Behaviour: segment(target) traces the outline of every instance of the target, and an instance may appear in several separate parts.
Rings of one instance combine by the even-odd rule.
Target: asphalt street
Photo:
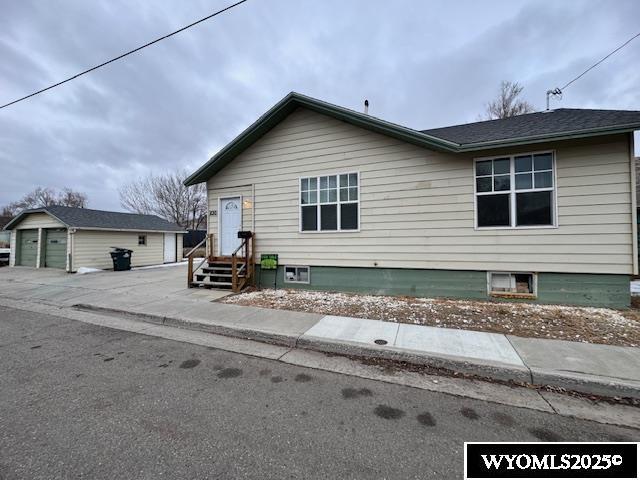
[[[210,478],[462,478],[464,441],[640,441],[640,431],[432,392],[301,367],[200,346],[96,326],[53,316],[0,307],[0,479],[103,478],[107,479]]]

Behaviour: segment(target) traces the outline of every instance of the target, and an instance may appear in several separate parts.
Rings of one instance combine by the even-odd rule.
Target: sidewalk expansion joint
[[[530,383],[534,385],[534,377],[533,372],[529,366],[527,364],[513,344],[507,335],[503,335],[507,341],[511,346],[518,357],[521,361],[522,363],[529,373],[530,379]]]

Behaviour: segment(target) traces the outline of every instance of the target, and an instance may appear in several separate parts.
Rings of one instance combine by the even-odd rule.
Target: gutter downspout
[[[68,254],[67,263],[67,273],[73,273],[73,259],[74,243],[76,228],[70,228],[67,230],[68,234],[68,247],[67,256]]]
[[[638,275],[639,268],[638,263],[638,224],[637,215],[636,174],[636,163],[635,150],[634,131],[629,134],[630,177],[631,185],[631,203],[632,209],[631,213],[632,227],[632,260],[633,264],[632,269],[633,275]]]

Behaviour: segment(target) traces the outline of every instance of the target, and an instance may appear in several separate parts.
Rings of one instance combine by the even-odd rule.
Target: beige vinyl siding
[[[10,251],[9,266],[13,267],[15,266],[16,256],[16,248],[17,234],[17,230],[13,229],[11,232],[10,247]]]
[[[65,225],[60,222],[49,215],[45,213],[33,213],[28,215],[14,228],[19,229],[49,228],[65,228]]]
[[[371,132],[314,112],[298,109],[208,181],[210,210],[217,210],[217,196],[241,193],[246,199],[254,189],[253,209],[243,210],[243,228],[256,231],[257,253],[278,253],[280,264],[415,268],[630,274],[632,270],[631,186],[628,138],[624,135],[560,143],[539,144],[506,151],[485,151],[480,156],[555,149],[557,170],[558,228],[491,230],[475,230],[474,225],[473,155],[439,153]],[[299,177],[354,172],[360,172],[360,231],[345,233],[299,233]],[[209,217],[209,231],[217,235],[217,217]]]
[[[159,264],[163,264],[163,233],[101,231],[77,230],[73,237],[73,271],[81,267],[87,267],[105,269],[114,268],[109,252],[113,246],[133,250],[132,259],[132,266],[141,266]],[[147,234],[147,246],[138,246],[138,234]]]
[[[176,236],[177,248],[176,247],[177,253],[176,259],[178,262],[182,261],[183,257],[183,239],[184,235],[182,234],[177,234]]]

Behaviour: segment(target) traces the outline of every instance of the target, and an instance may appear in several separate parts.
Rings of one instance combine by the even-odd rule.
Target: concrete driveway
[[[116,293],[120,307],[145,304],[161,298],[173,297],[185,299],[214,300],[230,294],[230,292],[219,290],[187,289],[187,265],[180,264],[159,268],[147,268],[121,272],[107,271],[85,274],[71,274],[55,269],[38,269],[26,267],[0,268],[0,289],[5,297],[23,300],[30,298],[46,304],[48,300],[58,306],[69,306],[80,303],[95,303],[106,297],[113,299]]]

